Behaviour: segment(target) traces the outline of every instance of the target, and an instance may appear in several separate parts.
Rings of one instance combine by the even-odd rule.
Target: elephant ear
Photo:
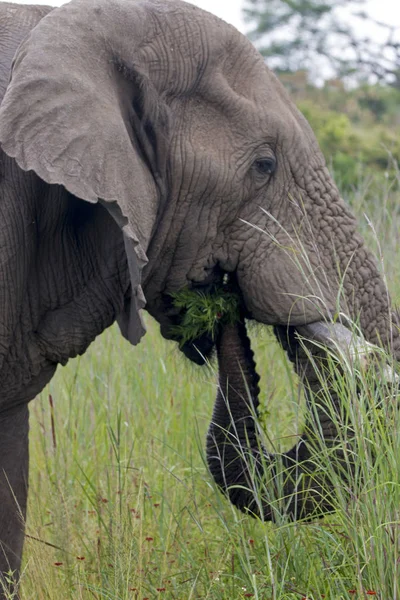
[[[0,108],[0,142],[4,151],[25,171],[32,170],[48,184],[60,184],[76,197],[92,203],[101,202],[120,226],[123,232],[131,279],[131,295],[125,303],[125,314],[120,316],[119,321],[122,332],[132,343],[136,344],[145,332],[138,311],[146,304],[141,287],[141,272],[147,261],[146,252],[164,193],[164,187],[169,126],[169,112],[147,74],[145,61],[140,59],[141,41],[148,16],[142,5],[124,0],[74,0],[68,4],[52,11],[35,27],[20,47],[14,59],[11,80]]]

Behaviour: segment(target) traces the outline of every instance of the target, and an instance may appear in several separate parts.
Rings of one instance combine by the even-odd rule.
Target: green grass
[[[382,600],[400,600],[400,433],[395,401],[386,402],[382,411],[370,404],[370,382],[360,400],[350,411],[358,442],[356,487],[346,496],[339,481],[335,493],[336,512],[326,518],[306,523],[262,523],[238,512],[215,490],[205,465],[204,442],[215,396],[215,371],[190,365],[173,344],[162,341],[156,324],[147,319],[148,332],[140,346],[132,348],[113,327],[96,340],[84,357],[70,362],[31,405],[31,459],[29,507],[22,587],[24,600],[68,600],[91,599],[118,600],[154,598],[175,599],[237,600],[250,597],[260,600],[345,599],[377,597]],[[287,449],[303,424],[303,405],[298,386],[284,356],[267,329],[256,328],[252,331],[259,370],[262,376],[263,422],[273,443]],[[370,245],[376,249],[375,234],[362,217],[364,211],[372,215],[385,259],[389,285],[394,298],[400,299],[400,250],[393,239],[400,231],[399,197],[385,189],[374,205],[366,207],[360,192],[353,202]],[[340,391],[344,402],[351,403],[352,378]],[[329,456],[321,452],[318,461],[329,463]],[[49,395],[53,398],[54,411],[50,410]],[[377,383],[378,393],[384,394],[383,386]]]

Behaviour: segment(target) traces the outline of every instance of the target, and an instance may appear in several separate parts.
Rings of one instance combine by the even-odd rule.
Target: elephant
[[[123,336],[136,345],[145,333],[140,311],[144,308],[158,321],[163,337],[179,343],[175,328],[182,318],[171,297],[182,288],[205,290],[221,283],[226,275],[234,277],[241,295],[246,318],[276,327],[285,346],[287,331],[307,335],[320,330],[319,343],[330,345],[333,331],[343,331],[352,320],[357,321],[367,342],[383,346],[397,359],[400,353],[399,332],[392,320],[391,299],[375,260],[358,233],[356,219],[338,192],[310,127],[253,45],[238,31],[215,16],[180,0],[74,0],[57,9],[0,3],[0,211],[0,383],[0,573],[11,571],[18,580],[23,544],[28,487],[28,403],[45,387],[59,365],[84,352],[93,340],[116,320]],[[181,346],[186,357],[202,365],[213,352],[214,339],[208,334]]]

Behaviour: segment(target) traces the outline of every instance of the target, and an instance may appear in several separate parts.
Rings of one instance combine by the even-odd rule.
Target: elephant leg
[[[18,582],[23,546],[28,487],[29,447],[28,449],[29,415],[28,405],[24,404],[15,409],[0,414],[0,599],[7,597],[5,590],[12,593],[15,587],[10,581]]]

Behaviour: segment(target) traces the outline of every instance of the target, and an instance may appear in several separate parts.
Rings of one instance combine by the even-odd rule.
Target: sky
[[[246,26],[242,17],[242,11],[244,0],[192,0],[191,3],[211,12],[238,28],[242,32],[246,32]],[[381,21],[400,27],[400,4],[399,0],[368,0],[365,5],[368,12],[372,17]],[[63,0],[19,0],[18,3],[27,4],[42,4],[58,6],[64,3]]]
[[[242,16],[242,11],[244,0],[192,0],[191,3],[196,5],[215,14],[236,27],[244,33],[247,29]],[[366,4],[359,7],[365,9],[373,18],[392,25],[400,27],[400,0],[367,0]],[[27,4],[49,4],[54,6],[58,6],[66,2],[62,0],[18,0],[18,3]],[[379,36],[379,28],[372,30],[368,30],[367,34]]]

